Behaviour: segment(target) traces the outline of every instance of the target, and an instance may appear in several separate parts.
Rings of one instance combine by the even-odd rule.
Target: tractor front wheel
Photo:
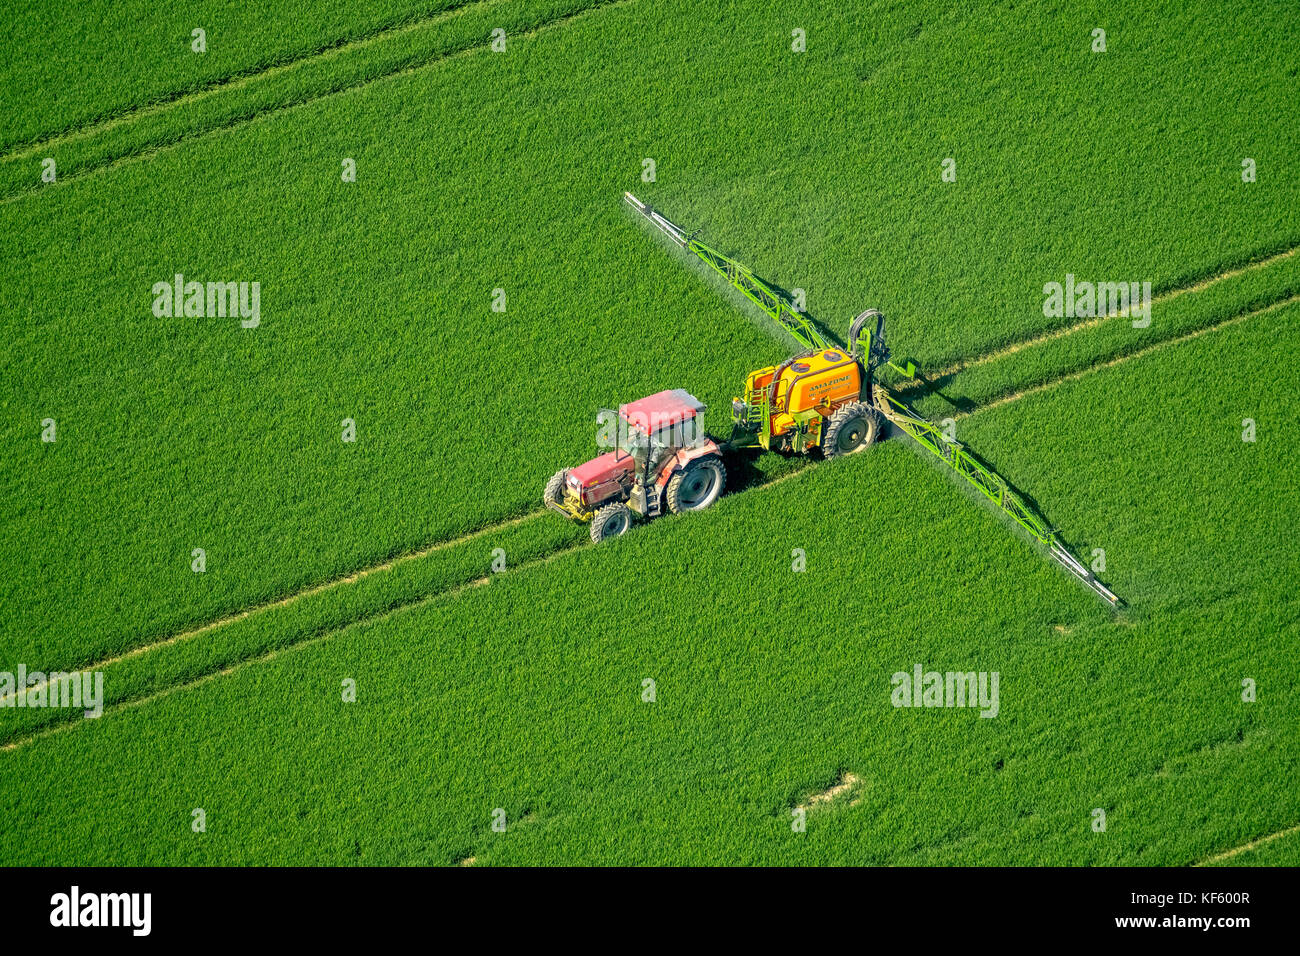
[[[675,514],[704,509],[713,504],[720,495],[725,484],[725,468],[719,457],[707,457],[694,460],[669,480],[666,492],[667,504],[670,511]]]
[[[831,415],[822,445],[824,455],[829,458],[856,453],[869,447],[876,438],[879,427],[879,419],[875,410],[865,403],[856,402],[843,405]]]
[[[563,501],[564,487],[567,476],[567,469],[561,469],[550,478],[546,484],[543,495],[543,504],[548,506],[553,505],[558,505]]]
[[[593,516],[590,529],[590,535],[593,541],[598,543],[607,538],[619,536],[626,533],[630,528],[632,523],[632,513],[624,503],[613,503],[600,508]]]

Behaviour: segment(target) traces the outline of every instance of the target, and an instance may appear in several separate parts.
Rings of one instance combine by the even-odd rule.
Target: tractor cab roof
[[[704,411],[706,406],[682,388],[662,391],[620,407],[620,415],[626,422],[646,434],[693,419]]]

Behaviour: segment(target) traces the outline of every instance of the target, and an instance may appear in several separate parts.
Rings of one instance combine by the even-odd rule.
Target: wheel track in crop
[[[1234,326],[1254,317],[1272,312],[1300,302],[1300,293],[1190,331],[1114,357],[1079,370],[1055,377],[1029,387],[1002,394],[986,401],[974,409],[954,413],[951,417],[955,420],[964,418],[986,411],[1044,392],[1103,370],[1132,361],[1228,327]]]
[[[532,520],[546,513],[543,508],[523,515],[496,521],[454,538],[443,539],[427,546],[362,568],[342,576],[328,580],[274,599],[258,603],[179,633],[140,645],[80,667],[79,671],[101,670],[173,645],[188,641],[256,615],[286,607],[297,602],[356,582],[412,561],[420,560],[494,532],[500,532]],[[28,692],[47,687],[48,681],[29,686]],[[0,697],[0,703],[17,696],[17,691]]]
[[[448,539],[271,601],[264,602],[161,640],[139,646],[79,669],[99,670],[217,630],[251,616],[287,606],[306,598],[348,585],[410,561],[418,560],[490,533],[512,527],[545,515],[545,508],[489,524],[456,538]],[[958,412],[953,418],[963,418],[1002,406],[1116,366],[1300,302],[1300,293],[1252,310],[1022,390],[1000,396],[968,412]],[[120,701],[104,709],[106,713],[135,706],[236,671],[250,663],[267,660],[298,647],[307,646],[361,624],[376,621],[406,608],[417,606],[487,583],[490,577],[481,577],[418,597],[245,660],[137,698]],[[0,751],[9,751],[55,731],[80,724],[75,720],[42,729],[0,744]],[[530,568],[586,547],[584,542],[561,547],[501,574]],[[810,462],[785,474],[766,480],[750,489],[756,491],[775,487],[802,474],[814,464]]]
[[[266,651],[169,686],[106,706],[100,719],[130,711],[188,690],[198,688],[251,667],[402,614],[444,600],[452,600],[469,591],[492,584],[492,578],[544,565],[568,555],[586,550],[588,543],[580,541],[561,547],[496,575],[485,575],[423,595]],[[212,631],[243,618],[290,604],[296,600],[352,583],[405,562],[420,559],[463,542],[547,514],[543,508],[524,515],[491,524],[454,539],[446,539],[415,552],[374,565],[277,600],[261,604],[159,642],[138,648],[101,663],[106,665]],[[962,416],[1004,405],[1105,369],[1122,364],[1300,302],[1300,294],[1286,298],[1058,378],[1032,388],[1002,396]],[[1298,823],[1215,854],[1192,864],[1199,867],[1222,862],[1300,831]],[[0,752],[13,752],[37,742],[71,730],[85,721],[72,719],[24,733],[0,744]],[[775,487],[816,466],[811,463],[758,484],[752,491]],[[461,861],[461,865],[472,865],[478,860],[472,855]]]
[[[100,716],[94,720],[137,708],[185,690],[201,686],[222,677],[232,675],[254,664],[270,661],[286,654],[312,646],[356,628],[374,624],[406,611],[433,603],[442,599],[453,599],[461,594],[490,584],[493,579],[547,563],[586,546],[582,541],[562,547],[495,575],[481,575],[468,581],[409,599],[355,619],[339,626],[330,627],[279,647],[272,648],[202,674],[139,696],[118,701],[104,707]],[[11,752],[34,742],[69,730],[85,723],[84,719],[71,718],[12,738],[0,745],[0,752]],[[161,646],[154,645],[140,652]]]
[[[456,538],[450,538],[274,600],[267,601],[156,642],[140,646],[94,664],[87,669],[106,667],[218,630],[232,623],[359,581],[370,576],[545,515],[540,509],[490,524]],[[106,707],[104,716],[134,709],[313,645],[444,599],[449,600],[491,583],[492,575],[484,575],[409,600],[275,649],[271,649],[174,685]],[[1300,296],[1292,296],[1027,388],[997,396],[971,411],[955,414],[956,419],[1005,405],[1107,369],[1294,304]],[[149,157],[197,139],[378,82],[474,53],[487,45],[482,43],[385,74],[378,74],[356,84],[197,131],[181,139],[92,165],[59,181],[70,181],[128,162]],[[937,378],[1000,360],[1023,350],[1093,328],[1126,314],[1116,312],[1022,340],[935,372]],[[213,88],[192,91],[162,103],[133,108],[122,116],[107,118],[85,129],[58,134],[51,139],[87,138],[150,112],[184,104],[191,97],[211,95],[229,86],[253,81],[267,71],[220,80]],[[1268,266],[1293,256],[1300,245],[1155,296],[1151,305],[1160,304]],[[450,17],[466,9],[495,6],[495,0],[482,0],[452,7],[420,21],[386,29],[365,39],[345,41],[338,49],[369,42]],[[1300,831],[1299,823],[1203,859],[1194,866],[1212,865]],[[0,744],[0,750],[10,751],[77,726],[81,720],[68,720]],[[542,565],[588,547],[585,541],[566,545],[510,569],[506,574]],[[599,3],[540,26],[520,36],[529,36],[608,6],[620,6],[633,0],[616,0],[612,3]],[[759,484],[754,490],[774,487],[802,474],[811,464]],[[284,70],[333,51],[333,46],[298,60],[271,66],[268,70]],[[0,204],[40,190],[35,189],[0,199]],[[42,148],[43,141],[25,148],[29,154]],[[474,856],[463,862],[473,865]]]
[[[237,70],[190,87],[168,91],[145,100],[92,118],[84,122],[40,133],[5,145],[0,155],[0,162],[28,158],[58,146],[96,136],[110,130],[223,91],[239,88],[266,77],[278,75],[313,61],[340,55],[397,37],[418,29],[448,21],[477,8],[490,8],[505,0],[461,0],[461,2],[424,14],[419,14],[375,25],[368,30],[349,36],[338,37],[302,53],[294,53]]]
[[[487,50],[492,40],[486,39],[444,51],[414,63],[404,63],[367,75],[351,83],[320,89],[298,99],[250,108],[247,112],[158,141],[146,142],[75,169],[51,183],[33,183],[0,196],[0,207],[130,163],[144,161],[211,135],[232,130],[299,108],[310,106],[382,81],[405,76]],[[288,63],[277,64],[258,72],[227,79],[214,86],[186,93],[172,100],[145,106],[80,130],[74,130],[0,156],[0,164],[17,161],[40,152],[53,142],[69,143],[90,140],[95,136],[197,101],[244,88],[268,78],[274,78],[323,59],[344,55],[402,34],[447,22],[458,15],[499,5],[505,0],[481,0],[447,9],[428,18],[328,48]],[[639,0],[600,0],[590,5],[539,22],[510,35],[513,40],[527,39],[566,26],[605,9],[627,6]]]
[[[1244,844],[1226,850],[1197,862],[1192,865],[1198,867],[1207,866],[1233,858],[1242,853],[1249,851],[1278,839],[1300,832],[1300,822],[1283,829],[1257,838]]]
[[[526,514],[496,521],[454,538],[443,539],[421,548],[277,598],[259,603],[167,637],[137,646],[78,668],[81,672],[100,670],[215,631],[250,617],[288,606],[298,601],[354,583],[411,561],[420,560],[488,534],[505,530],[544,515],[546,509],[537,509]],[[966,418],[1052,389],[1111,367],[1126,363],[1300,301],[1300,294],[1288,297],[1193,330],[1028,387],[999,395],[968,411],[958,411],[951,416],[954,420]],[[1225,271],[1188,286],[1173,290],[1154,300],[1153,304],[1207,288],[1217,283],[1293,256],[1300,247],[1293,247],[1261,260]],[[952,368],[970,368],[1077,331],[1096,326],[1117,313],[1033,338],[959,364]],[[803,467],[764,482],[758,488],[773,487],[802,473]],[[29,691],[48,686],[43,682],[29,687]],[[16,696],[15,692],[0,698],[0,703]]]
[[[144,694],[105,705],[101,716],[135,708],[178,692],[235,673],[251,664],[272,659],[294,650],[312,645],[360,626],[371,624],[405,610],[457,595],[520,571],[542,565],[590,546],[590,542],[579,539],[577,543],[566,544],[500,572],[484,575],[411,598],[339,625],[334,625],[283,645]],[[82,672],[102,669],[214,631],[254,615],[285,607],[298,601],[349,584],[404,563],[429,557],[436,553],[485,535],[527,522],[547,514],[544,508],[491,524],[454,539],[446,539],[422,549],[244,610],[161,640],[140,646],[78,669]],[[0,752],[10,752],[35,741],[83,724],[84,720],[72,717],[40,728],[20,733],[0,744]],[[766,480],[746,490],[758,491],[778,486],[814,466],[810,462],[785,474]],[[28,692],[46,684],[29,686]]]
[[[1127,317],[1128,310],[1118,310],[1023,339],[971,358],[962,360],[932,373],[926,378],[936,380],[950,377],[964,371],[995,362],[1022,351],[1097,327],[1116,318]],[[1300,250],[1300,245],[1292,245],[1284,250],[1238,266],[1234,266],[1154,296],[1150,303],[1152,307],[1171,301],[1185,295],[1203,291],[1222,282],[1263,269],[1292,257]],[[903,397],[912,397],[917,393],[930,391],[925,382],[902,384],[895,390]]]

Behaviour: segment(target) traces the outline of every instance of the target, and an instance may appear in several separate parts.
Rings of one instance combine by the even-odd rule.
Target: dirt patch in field
[[[854,796],[849,805],[856,805],[860,798],[857,794],[862,785],[861,779],[856,775],[850,772],[845,772],[834,785],[822,791],[813,794],[797,807],[806,811],[819,806],[824,806],[843,798]]]

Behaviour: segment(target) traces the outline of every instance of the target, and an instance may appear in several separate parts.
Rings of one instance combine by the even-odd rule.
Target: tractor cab
[[[667,509],[676,512],[701,509],[712,504],[720,494],[726,478],[719,446],[703,431],[704,404],[683,389],[664,390],[620,407],[617,415],[602,413],[599,444],[613,449],[578,467],[557,472],[547,485],[542,499],[548,508],[573,519],[592,522],[591,533],[594,541],[627,532],[634,516],[650,519]]]
[[[618,446],[619,450],[636,458],[638,466],[644,469],[665,454],[673,454],[684,449],[694,448],[706,441],[702,419],[706,406],[683,389],[675,389],[658,393],[620,407]]]

